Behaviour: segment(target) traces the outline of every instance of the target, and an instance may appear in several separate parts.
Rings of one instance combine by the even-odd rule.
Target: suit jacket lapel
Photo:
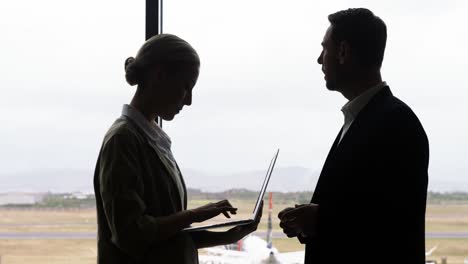
[[[357,139],[355,137],[365,136],[364,130],[368,129],[367,125],[375,115],[375,109],[386,97],[393,96],[388,86],[377,93],[365,107],[360,112],[352,124],[339,144],[338,143],[342,133],[342,128],[340,131],[328,155],[322,170],[315,190],[311,202],[315,203],[319,203],[322,194],[326,184],[330,179],[328,171],[336,165],[336,162],[339,157],[343,153],[349,154],[353,150],[348,146]]]
[[[368,129],[372,122],[372,119],[376,118],[375,111],[386,97],[393,96],[388,86],[386,86],[373,97],[368,103],[359,113],[338,146],[336,153],[338,155],[344,151],[352,150],[348,145],[351,143],[356,142],[356,138],[365,136]]]
[[[183,208],[181,209],[185,210],[187,209],[188,199],[187,191],[185,182],[184,177],[180,177],[180,178],[182,185],[182,186],[184,190],[183,204]],[[182,172],[181,172],[179,167],[177,163],[176,165],[177,166],[177,170],[178,170],[180,175],[182,175]]]
[[[170,177],[175,188],[173,188],[177,191],[181,206],[181,210],[184,210],[186,206],[186,201],[185,197],[182,197],[183,194],[181,192],[178,187],[175,177],[179,177],[180,176],[174,174],[176,173],[174,170],[171,165],[169,165],[167,160],[164,158],[163,154],[159,151],[157,146],[153,145],[156,143],[149,141],[151,140],[147,139],[147,143],[155,152],[161,162],[170,176]],[[180,177],[182,182],[182,187],[185,188],[184,182],[182,181],[182,177]],[[177,164],[176,165],[176,169],[179,170]]]

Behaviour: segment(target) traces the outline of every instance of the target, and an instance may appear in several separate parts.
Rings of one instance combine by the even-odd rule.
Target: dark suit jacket
[[[161,226],[158,221],[158,217],[171,215],[187,208],[182,208],[181,197],[175,182],[161,161],[145,134],[132,121],[125,117],[117,119],[105,136],[96,167],[94,182],[97,209],[98,231],[98,264],[164,264],[168,263],[181,264],[198,264],[198,255],[196,247],[190,234],[182,232],[168,239],[160,239]],[[187,197],[184,195],[184,204],[187,205]]]
[[[427,174],[429,155],[428,140],[424,130],[417,117],[407,105],[392,95],[389,88],[385,87],[374,96],[358,115],[338,146],[341,131],[332,147],[324,165],[311,202],[319,204],[318,217],[318,234],[314,237],[298,237],[302,242],[306,243],[306,252],[305,263],[323,264],[328,263],[397,263],[420,264],[425,263],[425,215],[428,178]]]

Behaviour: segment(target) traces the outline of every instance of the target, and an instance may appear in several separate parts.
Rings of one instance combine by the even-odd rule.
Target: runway
[[[97,235],[95,232],[2,232],[0,235],[0,239],[6,240],[29,239],[96,239]],[[468,232],[426,232],[426,238],[431,239],[435,238],[444,239],[468,239]],[[273,232],[273,238],[286,238],[286,236],[281,232]],[[266,237],[266,232],[264,231],[254,232],[254,235],[261,237]]]

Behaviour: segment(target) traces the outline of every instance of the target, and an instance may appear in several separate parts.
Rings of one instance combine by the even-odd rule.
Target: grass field
[[[0,264],[28,263],[33,264],[79,263],[87,264],[96,263],[96,239],[0,239]],[[96,231],[96,217],[94,209],[71,210],[28,210],[10,209],[8,210],[0,210],[0,233],[4,234],[17,233],[41,232],[64,233],[92,233]],[[468,203],[459,205],[429,205],[427,211],[427,232],[468,232]],[[441,257],[447,257],[448,263],[463,264],[464,259],[468,257],[468,239],[427,239],[427,248],[438,245],[437,249],[432,256],[427,259],[435,259],[440,263]],[[303,250],[303,246],[294,239],[278,238],[273,241],[275,247],[281,252]],[[241,201],[231,201],[233,205],[239,207],[239,214],[233,218],[242,218],[250,215],[254,204]],[[273,211],[273,224],[275,232],[280,232],[276,215],[281,209],[292,205],[288,204],[275,204]],[[266,207],[258,231],[266,231],[267,213]],[[193,201],[188,207],[193,207],[204,204],[209,201]],[[398,244],[392,249],[388,249],[388,253],[398,250]],[[223,217],[218,217],[212,221],[221,221]]]

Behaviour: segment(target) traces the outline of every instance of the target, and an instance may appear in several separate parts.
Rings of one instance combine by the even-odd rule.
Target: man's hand
[[[316,234],[317,214],[318,209],[319,205],[310,203],[312,204],[309,204],[296,205],[295,208],[287,208],[281,211],[278,216],[281,221],[280,226],[285,234],[289,237],[293,237],[297,236],[301,234],[308,236],[313,236]]]
[[[228,218],[230,218],[230,217],[229,213],[234,214],[236,214],[237,210],[237,208],[232,207],[232,206],[228,200],[224,200],[214,203],[210,203],[206,205],[193,209],[190,210],[191,212],[193,222],[202,222],[206,220],[210,219],[222,213],[224,215]]]
[[[281,221],[280,223],[280,227],[282,228],[284,233],[289,237],[296,237],[299,233],[298,234],[295,230],[291,230],[293,229],[287,227],[285,223],[281,220],[285,214],[295,209],[296,208],[291,207],[288,207],[279,212],[278,217]]]

